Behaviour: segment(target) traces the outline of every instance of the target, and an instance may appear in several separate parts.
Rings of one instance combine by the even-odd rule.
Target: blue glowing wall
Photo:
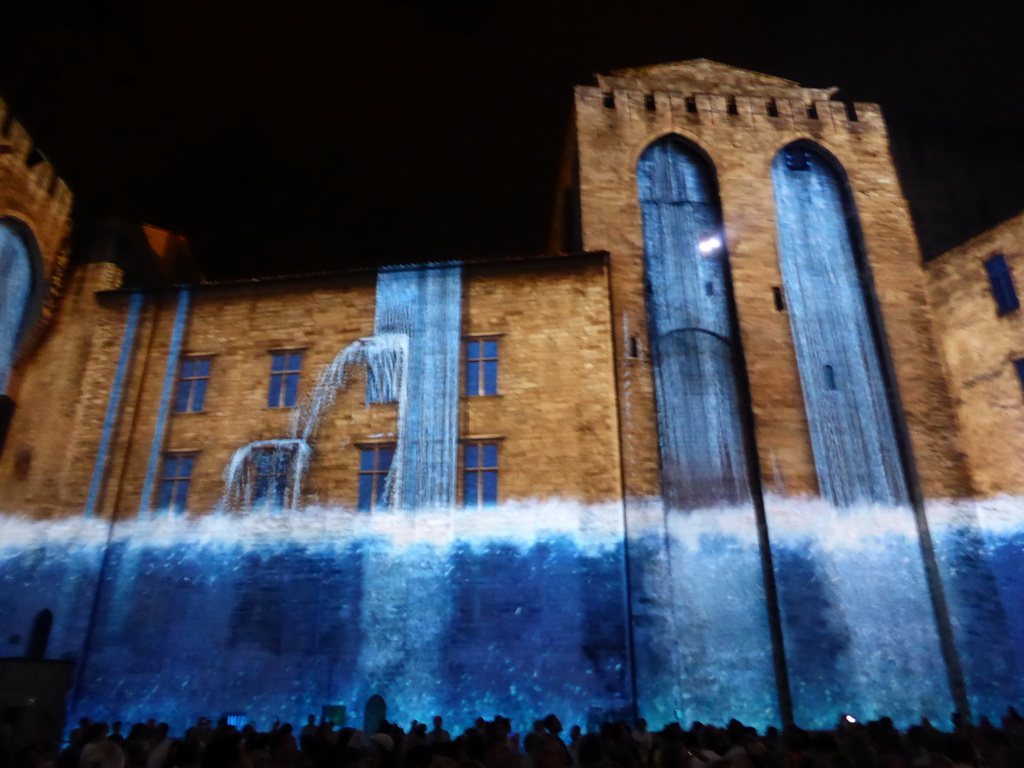
[[[1022,500],[1018,498],[1001,498],[976,503],[931,502],[926,506],[939,569],[943,579],[954,639],[963,673],[969,705],[974,716],[987,715],[995,721],[1010,706],[1021,700],[1024,663],[1024,616],[1019,608],[1024,602],[1024,524],[1021,519]]]
[[[32,289],[32,271],[28,248],[24,238],[8,221],[0,220],[0,394],[5,391],[17,348],[23,328],[24,319]]]
[[[821,495],[840,507],[860,502],[906,504],[908,495],[887,392],[865,295],[866,275],[860,274],[855,211],[836,165],[809,142],[796,142],[778,153],[772,165],[780,264]]]
[[[550,710],[573,722],[630,715],[631,705],[624,626],[621,513],[616,505],[590,509],[569,504],[544,504],[474,512],[361,514],[346,510],[310,510],[243,517],[211,516],[193,521],[171,517],[117,524],[90,625],[89,619],[107,536],[107,521],[77,518],[58,525],[0,518],[0,579],[4,628],[30,625],[36,611],[48,606],[57,618],[50,653],[77,659],[83,664],[71,714],[131,721],[157,716],[180,729],[199,715],[243,713],[265,726],[279,717],[294,722],[327,704],[344,704],[355,713],[374,692],[389,700],[389,715],[403,723],[446,713],[454,727],[467,727],[478,714],[511,716],[520,728]]]
[[[675,718],[719,722],[736,716],[757,724],[777,721],[777,697],[755,513],[752,503],[734,363],[735,330],[730,304],[729,273],[713,169],[697,150],[677,136],[666,136],[647,147],[636,166],[642,216],[648,316],[657,409],[664,511],[659,525],[644,530],[639,518],[630,528],[637,535],[630,543],[634,603],[643,618],[634,624],[640,711],[654,723]]]

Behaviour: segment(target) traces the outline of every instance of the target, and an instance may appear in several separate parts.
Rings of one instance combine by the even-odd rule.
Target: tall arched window
[[[670,508],[685,509],[741,502],[750,498],[745,451],[734,369],[734,332],[730,302],[729,274],[714,172],[708,160],[694,146],[671,134],[651,144],[640,157],[637,172],[643,227],[648,314],[654,366],[662,471],[663,494]]]
[[[821,495],[840,507],[860,502],[904,504],[908,497],[896,434],[893,412],[883,376],[881,355],[870,317],[872,299],[853,201],[839,165],[820,148],[806,140],[787,145],[775,158],[772,165],[780,262]]]
[[[18,344],[24,332],[25,318],[32,290],[32,271],[28,243],[11,221],[0,219],[0,394],[5,391]]]

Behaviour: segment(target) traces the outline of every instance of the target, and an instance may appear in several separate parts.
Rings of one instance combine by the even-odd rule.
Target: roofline
[[[590,259],[606,260],[610,252],[603,250],[579,251],[537,254],[527,256],[483,257],[440,262],[413,262],[357,266],[337,269],[285,274],[272,276],[191,283],[178,283],[156,286],[122,287],[97,291],[100,295],[130,294],[140,292],[151,293],[181,289],[196,289],[290,283],[318,279],[328,279],[350,275],[375,273],[381,270],[400,271],[421,269],[426,267],[439,268],[450,268],[466,266],[499,266],[511,264],[566,262]]]

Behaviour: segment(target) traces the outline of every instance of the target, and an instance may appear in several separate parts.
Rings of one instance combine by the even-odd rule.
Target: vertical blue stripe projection
[[[772,163],[780,264],[820,492],[824,501],[816,511],[801,511],[788,499],[770,501],[768,515],[795,718],[806,728],[828,728],[841,711],[871,720],[888,713],[913,713],[917,717],[939,718],[953,706],[917,527],[912,512],[877,340],[869,312],[869,276],[861,271],[856,214],[839,167],[815,146],[803,141],[786,146]]]
[[[135,292],[131,297],[116,370],[112,383],[88,494],[83,513],[87,517],[93,515],[99,498],[106,469],[110,445],[119,414],[121,397],[134,346],[134,340],[142,307],[144,303],[144,295],[140,292]]]
[[[900,505],[908,504],[908,494],[878,350],[871,326],[850,223],[857,217],[846,197],[845,183],[832,163],[808,144],[798,143],[783,149],[772,164],[780,262],[821,495],[841,508],[861,501]]]
[[[669,136],[651,145],[640,158],[637,171],[642,212],[651,340],[655,358],[655,377],[664,497],[671,508],[682,509],[726,505],[751,500],[731,347],[734,332],[730,320],[728,274],[713,180],[706,162],[677,138]]]
[[[13,363],[17,346],[23,331],[26,310],[33,285],[31,265],[27,246],[23,236],[8,223],[0,220],[0,393],[4,393]]]
[[[407,379],[404,387],[406,400],[394,464],[400,469],[398,486],[393,489],[393,503],[400,509],[453,506],[456,500],[462,271],[458,263],[412,268],[383,268],[378,272],[376,301],[375,334],[405,334],[409,338]]]
[[[755,511],[752,500],[735,372],[729,274],[712,167],[697,151],[677,137],[668,136],[649,146],[638,161],[637,174],[643,226],[648,312],[654,369],[665,520],[664,534],[629,542],[631,561],[637,562],[639,592],[634,599],[650,617],[633,624],[640,712],[653,722],[677,719],[722,722],[734,716],[752,724],[777,721],[777,693]]]
[[[177,308],[168,353],[165,375],[148,463],[141,496],[139,511],[140,516],[146,514],[150,509],[156,473],[159,465],[171,397],[173,391],[178,358],[180,354],[189,307],[190,291],[182,288],[178,293]]]

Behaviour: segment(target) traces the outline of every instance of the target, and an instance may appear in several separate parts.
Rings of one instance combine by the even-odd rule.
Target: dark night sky
[[[841,85],[841,97],[882,103],[890,120],[903,180],[926,251],[936,252],[1024,207],[1024,79],[1019,24],[1009,14],[1010,4],[933,1],[914,13],[907,3],[760,2],[756,0],[591,2],[580,0],[384,0],[366,4],[289,2],[266,9],[258,3],[103,0],[78,3],[75,11],[44,0],[22,0],[19,7],[0,5],[0,91],[78,196],[80,218],[118,214],[186,232],[210,274],[293,271],[358,263],[542,251],[574,83],[589,82],[592,72],[702,56],[820,86]]]

